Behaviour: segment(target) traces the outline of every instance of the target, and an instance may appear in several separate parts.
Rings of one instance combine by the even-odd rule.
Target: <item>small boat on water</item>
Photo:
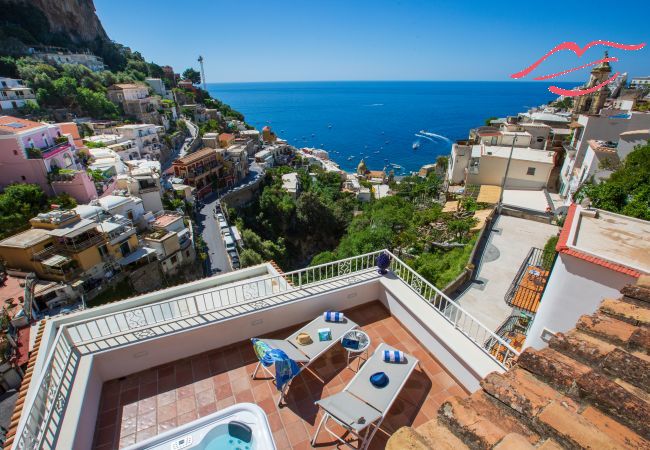
[[[348,158],[349,161],[353,159],[354,157],[354,155],[350,156]]]
[[[416,142],[412,144],[412,146],[413,150],[417,150],[420,146],[420,143],[418,142]]]
[[[378,150],[373,153],[377,154],[381,152],[380,151]]]
[[[329,123],[328,128],[330,128],[331,130],[332,126],[331,123],[330,125]]]

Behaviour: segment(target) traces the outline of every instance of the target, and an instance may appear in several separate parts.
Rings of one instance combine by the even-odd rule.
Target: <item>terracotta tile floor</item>
[[[278,393],[270,379],[250,379],[257,361],[250,342],[246,341],[224,348],[218,349],[134,374],[122,379],[104,383],[94,441],[94,450],[118,449],[209,414],[217,410],[239,402],[254,402],[266,411],[278,449],[295,449],[310,448],[309,441],[321,416],[313,401],[340,391],[355,373],[345,366],[345,352],[338,346],[310,366],[327,384],[324,385],[307,371],[292,381],[285,406],[277,408]],[[451,395],[466,395],[454,380],[390,314],[379,301],[354,309],[346,313],[371,336],[372,349],[382,341],[415,355],[423,365],[416,369],[392,408],[382,427],[373,440],[371,448],[384,448],[388,435],[404,425],[418,426],[435,417],[438,407],[445,398]],[[334,441],[325,432],[321,432],[316,448],[335,448]],[[267,337],[283,338],[289,335],[296,327]],[[266,376],[261,370],[257,377]],[[356,360],[350,364],[356,368]]]

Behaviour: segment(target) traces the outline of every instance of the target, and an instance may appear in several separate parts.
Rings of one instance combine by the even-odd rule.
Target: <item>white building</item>
[[[473,145],[453,144],[448,168],[448,176],[451,184],[502,185],[507,170],[506,187],[514,189],[542,189],[547,186],[554,164],[554,152],[524,147],[510,147],[491,145]],[[511,162],[508,167],[509,157]]]
[[[141,157],[139,150],[135,144],[132,140],[124,140],[123,142],[112,144],[107,146],[107,148],[117,153],[124,161],[133,160],[139,160]]]
[[[190,229],[185,227],[183,215],[177,212],[171,211],[160,211],[149,225],[152,229],[144,235],[143,241],[145,245],[155,251],[160,262],[161,268],[165,274],[175,274],[182,265],[191,264],[195,259],[195,252]]]
[[[116,188],[127,192],[133,196],[138,197],[142,200],[142,204],[145,211],[158,212],[163,209],[161,190],[160,177],[159,173],[151,168],[129,168],[128,172],[117,176]]]
[[[156,94],[166,99],[171,99],[172,95],[167,89],[162,79],[158,78],[145,78],[145,82],[151,87]]]
[[[139,226],[144,225],[142,223],[145,212],[142,200],[140,198],[132,196],[108,195],[97,200],[95,204],[99,205],[102,209],[112,215],[119,215],[128,218],[133,223]]]
[[[0,116],[2,112],[17,109],[23,107],[29,101],[36,103],[36,98],[33,90],[25,86],[22,80],[3,77],[0,77]]]
[[[282,186],[285,191],[294,198],[297,198],[299,193],[300,188],[300,184],[297,172],[293,172],[286,174],[282,175]]]
[[[636,77],[631,79],[630,83],[630,87],[633,88],[639,88],[650,87],[650,76],[645,76],[643,77]]]
[[[560,194],[569,204],[573,195],[583,182],[589,180],[598,166],[587,162],[590,151],[589,142],[593,140],[605,142],[617,143],[622,133],[630,131],[646,130],[650,128],[650,113],[644,112],[631,112],[603,109],[599,116],[587,115],[580,115],[576,123],[572,124],[574,134],[570,144],[565,145],[566,155],[560,174]],[[618,158],[623,159],[626,155]]]
[[[572,328],[580,316],[594,312],[603,298],[617,297],[620,289],[628,283],[634,284],[641,275],[650,273],[650,222],[595,209],[588,210],[574,204],[569,209],[557,246],[558,254],[542,297],[540,305],[527,337],[526,346],[541,348],[545,346],[550,333],[565,332]]]
[[[92,159],[88,166],[92,170],[98,170],[110,176],[122,174],[126,172],[126,166],[120,156],[114,151],[108,148],[102,148],[92,148],[88,150]]]
[[[161,135],[165,132],[162,126],[151,124],[130,124],[121,126],[116,128],[116,132],[125,139],[130,140],[135,144],[141,156],[147,159],[159,160],[162,147]]]

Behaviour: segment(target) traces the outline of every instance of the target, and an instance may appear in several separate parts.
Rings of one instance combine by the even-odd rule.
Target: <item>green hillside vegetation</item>
[[[52,204],[58,205],[64,209],[74,208],[76,204],[75,200],[66,194],[60,194],[59,196],[48,198],[40,187],[34,184],[16,184],[6,187],[0,195],[0,239],[6,238],[26,229],[30,228],[29,219],[34,218],[38,213],[49,211]]]
[[[427,206],[422,204],[423,194],[430,197],[437,194],[439,179],[433,174],[426,179],[415,177],[408,177],[395,187],[397,195],[376,200],[365,206],[362,213],[353,219],[347,231],[334,251],[325,252],[314,257],[311,264],[316,265],[384,248],[391,249],[419,273],[436,286],[442,288],[455,279],[467,265],[476,237],[470,231],[475,222],[470,213],[478,206],[474,203],[468,202],[465,217],[458,217],[449,213],[443,213],[441,205],[434,203]],[[448,248],[433,245],[435,243],[453,242],[464,246]]]
[[[318,171],[313,179],[304,169],[297,170],[301,187],[301,193],[297,200],[293,198],[282,188],[282,175],[296,170],[286,167],[279,167],[266,171],[261,193],[256,200],[248,205],[232,211],[237,227],[241,230],[246,249],[241,256],[242,265],[252,265],[261,261],[273,259],[286,270],[302,267],[317,253],[335,248],[350,222],[357,202],[353,194],[341,192],[341,177],[337,174]]]
[[[594,207],[621,214],[645,220],[650,220],[650,143],[638,147],[629,154],[619,168],[613,172],[609,179],[599,183],[587,183],[580,188],[576,195],[576,201],[580,202],[586,197],[590,198]]]
[[[340,175],[318,171],[314,180],[302,170],[297,170],[303,190],[296,201],[282,189],[281,175],[295,170],[288,167],[280,167],[268,170],[260,196],[248,205],[231,212],[246,244],[240,256],[243,266],[258,264],[266,260],[274,260],[285,270],[297,269],[309,263],[313,266],[385,248],[392,249],[416,270],[437,286],[443,287],[456,278],[466,266],[476,238],[469,230],[476,222],[470,215],[478,206],[469,200],[463,217],[442,212],[441,205],[423,200],[437,197],[440,181],[434,174],[424,179],[418,177],[407,177],[393,187],[396,195],[365,203],[358,202],[351,193],[340,193],[341,181]],[[462,246],[447,248],[434,246],[436,242],[452,242]]]

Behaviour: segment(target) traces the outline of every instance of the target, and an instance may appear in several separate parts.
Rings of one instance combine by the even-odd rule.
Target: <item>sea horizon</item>
[[[267,125],[271,126],[278,136],[296,147],[312,147],[326,149],[331,157],[344,171],[353,172],[362,158],[371,169],[393,169],[399,175],[418,170],[422,165],[435,162],[438,156],[449,154],[453,141],[467,138],[470,129],[484,124],[487,118],[514,115],[556,99],[556,95],[548,91],[546,83],[526,81],[327,81],[207,83],[209,93],[244,114],[247,122],[259,129]],[[570,81],[561,86],[574,86]]]

